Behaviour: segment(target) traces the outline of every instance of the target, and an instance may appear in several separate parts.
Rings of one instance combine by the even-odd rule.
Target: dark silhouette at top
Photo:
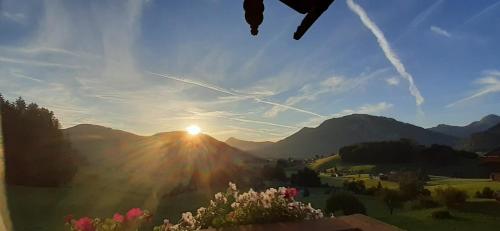
[[[307,14],[304,18],[294,34],[294,39],[299,40],[312,25],[321,15],[332,4],[334,0],[280,0],[280,1],[296,11],[302,14]],[[250,26],[252,35],[257,35],[259,25],[263,22],[263,17],[264,7],[263,0],[244,0],[245,19]]]
[[[261,23],[262,23],[263,19],[264,5],[263,0],[244,0],[244,4],[243,5],[245,12],[245,18],[251,29],[251,34],[255,36],[256,35],[258,34],[258,28]]]

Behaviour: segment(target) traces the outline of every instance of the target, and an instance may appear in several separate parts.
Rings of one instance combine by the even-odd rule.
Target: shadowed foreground
[[[384,223],[375,219],[359,214],[356,214],[348,216],[342,216],[337,218],[333,218],[317,220],[310,220],[298,222],[277,223],[252,225],[233,227],[222,229],[228,231],[300,231],[304,230],[333,231],[397,231],[401,229]],[[216,229],[207,229],[211,231]]]

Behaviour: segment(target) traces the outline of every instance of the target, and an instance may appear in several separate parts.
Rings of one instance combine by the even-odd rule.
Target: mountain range
[[[436,143],[450,145],[454,145],[458,143],[458,138],[444,134],[428,130],[411,124],[401,122],[391,118],[361,114],[354,114],[352,115],[330,119],[325,121],[315,128],[310,128],[306,127],[291,135],[271,145],[251,151],[257,155],[268,157],[291,157],[300,158],[311,157],[315,155],[328,155],[337,152],[340,148],[344,146],[362,142],[394,140],[398,140],[404,138],[411,139],[421,144],[429,145]]]
[[[401,122],[391,118],[361,114],[354,114],[342,117],[326,120],[317,127],[313,128],[306,127],[291,135],[281,140],[274,143],[270,142],[253,142],[240,140],[233,138],[229,140],[228,144],[238,148],[244,148],[248,151],[262,157],[290,157],[303,158],[312,157],[315,155],[328,155],[337,152],[341,147],[361,142],[384,141],[404,139],[411,139],[422,145],[441,144],[474,151],[480,151],[499,146],[500,142],[496,132],[487,130],[500,123],[500,117],[496,115],[488,115],[477,121],[463,127],[447,125],[442,124],[432,128],[427,129],[410,124]]]
[[[422,145],[441,144],[474,151],[487,151],[500,145],[500,117],[496,115],[489,115],[479,120],[462,127],[442,124],[432,128],[427,129],[390,118],[363,114],[351,114],[343,117],[328,119],[315,128],[304,127],[295,133],[277,142],[258,142],[242,140],[232,137],[223,142],[204,134],[192,136],[184,132],[170,132],[160,133],[150,136],[141,136],[131,133],[95,125],[84,124],[65,129],[64,133],[69,137],[74,147],[90,162],[97,165],[108,162],[109,158],[121,160],[105,167],[122,168],[139,161],[149,161],[153,163],[147,171],[157,168],[176,168],[179,166],[165,166],[165,160],[175,159],[176,163],[205,166],[207,162],[212,166],[242,166],[244,162],[261,161],[259,157],[268,158],[288,157],[301,158],[308,158],[318,155],[327,155],[335,153],[341,148],[348,145],[364,142],[410,139]]]
[[[500,123],[490,128],[485,131],[472,134],[470,138],[471,139],[468,139],[465,145],[465,148],[469,150],[481,152],[487,152],[500,148]]]
[[[484,131],[500,123],[500,116],[491,114],[484,117],[481,120],[473,122],[465,126],[456,126],[441,124],[435,127],[429,128],[429,130],[461,138],[469,138],[472,134]]]

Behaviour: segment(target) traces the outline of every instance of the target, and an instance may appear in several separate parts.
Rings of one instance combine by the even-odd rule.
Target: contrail
[[[464,25],[470,23],[474,21],[482,16],[495,8],[500,5],[500,2],[497,2],[485,8],[477,14],[471,17],[462,24]]]
[[[417,106],[419,106],[425,101],[421,94],[414,82],[412,75],[406,71],[406,69],[402,62],[399,59],[396,54],[392,49],[390,45],[386,39],[383,33],[379,28],[368,16],[362,7],[354,2],[353,0],[347,0],[347,3],[350,9],[359,16],[362,22],[373,34],[376,38],[380,47],[383,51],[386,57],[395,68],[399,74],[409,82],[409,89],[411,94],[415,97]]]
[[[299,127],[292,126],[263,121],[257,120],[246,119],[237,117],[233,117],[224,115],[222,115],[215,113],[207,113],[192,111],[186,111],[193,114],[197,116],[203,116],[221,118],[227,119],[240,122],[251,123],[265,125],[273,126],[278,127],[294,129],[298,129]]]
[[[235,96],[255,100],[256,102],[282,107],[304,113],[320,117],[324,117],[322,115],[306,110],[295,107],[289,105],[277,103],[261,99],[255,96],[239,94],[223,88],[216,86],[200,82],[195,81],[188,79],[180,78],[162,74],[146,71],[146,73],[166,78],[185,83],[194,85],[215,91],[233,96]]]
[[[450,108],[456,106],[456,105],[476,98],[489,94],[493,93],[500,92],[500,77],[498,80],[495,76],[495,73],[491,73],[492,76],[488,76],[480,79],[477,81],[480,85],[481,84],[485,86],[477,91],[477,92],[470,96],[459,100],[449,104],[445,107]],[[500,73],[498,73],[497,76],[500,76]]]

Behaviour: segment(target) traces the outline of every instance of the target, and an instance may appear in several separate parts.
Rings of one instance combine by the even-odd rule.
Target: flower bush
[[[229,186],[226,191],[217,193],[207,206],[199,208],[194,215],[190,212],[183,213],[180,220],[174,224],[167,219],[164,220],[164,224],[154,227],[154,231],[189,231],[207,228],[217,228],[240,225],[289,221],[319,219],[324,216],[321,210],[312,208],[310,204],[305,204],[294,199],[298,194],[298,190],[294,188],[287,188],[281,187],[277,189],[271,188],[263,192],[257,192],[251,189],[247,192],[240,193],[235,184],[229,182]],[[124,215],[117,213],[111,218],[104,219],[84,217],[76,219],[71,215],[66,216],[64,219],[70,231],[113,231],[138,230],[143,223],[151,218],[150,213],[146,210],[142,210],[138,208],[132,208]]]
[[[240,194],[235,184],[229,182],[229,186],[225,193],[220,192],[216,194],[207,207],[202,207],[197,210],[195,216],[190,212],[183,213],[180,221],[176,224],[172,224],[169,220],[165,220],[163,225],[155,227],[153,231],[186,231],[202,229],[211,227],[216,228],[239,225],[287,221],[317,219],[322,218],[323,214],[321,210],[312,208],[310,204],[306,204],[293,200],[298,193],[297,189],[280,187],[279,189],[270,188],[263,192],[256,192],[251,189],[249,191]]]
[[[107,218],[103,219],[99,218],[81,217],[83,218],[76,219],[71,215],[66,216],[64,220],[69,230],[74,231],[116,231],[133,230],[137,230],[144,222],[148,221],[151,217],[150,213],[146,210],[142,210],[139,208],[132,208],[124,215],[119,213],[115,213],[112,218]]]

